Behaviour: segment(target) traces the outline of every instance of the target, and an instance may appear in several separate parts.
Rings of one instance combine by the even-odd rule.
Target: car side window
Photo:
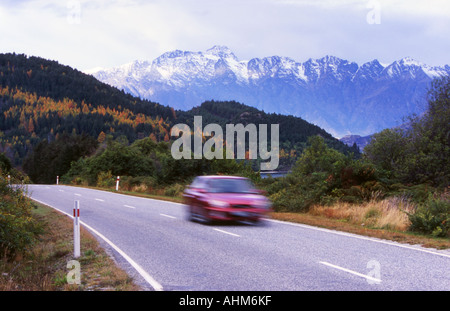
[[[198,188],[202,189],[206,187],[205,186],[204,178],[198,177],[196,178],[195,178],[191,185],[191,188]]]

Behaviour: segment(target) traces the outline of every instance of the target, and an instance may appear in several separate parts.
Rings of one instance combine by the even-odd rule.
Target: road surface
[[[95,234],[112,255],[145,289],[171,291],[298,291],[450,291],[450,251],[424,248],[303,225],[267,219],[261,225],[237,224],[204,225],[186,220],[185,206],[181,204],[142,198],[77,187],[41,185],[28,185],[28,195],[35,200],[71,215],[75,199],[80,202],[80,222]]]

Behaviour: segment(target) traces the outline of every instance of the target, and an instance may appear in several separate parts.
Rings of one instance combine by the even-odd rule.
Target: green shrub
[[[433,80],[430,86],[427,100],[428,104],[424,113],[419,116],[411,116],[407,118],[408,127],[404,129],[399,128],[393,129],[387,129],[373,135],[370,142],[364,149],[365,157],[371,161],[376,166],[387,172],[393,179],[406,184],[421,184],[428,183],[438,188],[447,187],[450,183],[450,150],[449,146],[450,116],[450,77],[444,77]]]
[[[151,176],[139,176],[135,177],[129,176],[121,176],[120,179],[120,189],[127,191],[140,192],[149,192],[151,193],[157,186],[156,178],[155,178]]]
[[[411,224],[409,229],[412,231],[421,232],[426,234],[430,234],[437,237],[443,237],[447,236],[450,228],[450,201],[442,198],[429,198],[425,204],[419,206],[414,213],[408,214]]]
[[[104,187],[108,188],[113,187],[116,183],[116,178],[112,175],[111,171],[106,171],[108,172],[101,172],[98,174],[97,181],[97,186],[100,187]]]
[[[375,198],[381,198],[385,196],[387,187],[384,183],[378,180],[385,175],[371,163],[361,159],[357,160],[350,155],[345,155],[327,146],[324,139],[318,135],[308,140],[309,146],[304,151],[289,174],[284,178],[275,181],[268,179],[261,182],[262,187],[267,190],[276,211],[286,211],[301,212],[306,211],[314,204],[329,205],[339,201],[353,203],[360,203]]]
[[[10,160],[4,153],[0,153],[0,170],[7,174],[8,173],[9,173],[12,168],[12,165]]]
[[[31,202],[23,193],[21,189],[15,189],[8,186],[6,178],[0,177],[0,256],[5,256],[6,258],[10,258],[19,253],[24,253],[34,243],[36,238],[42,231],[42,226],[32,217],[31,212],[33,206]]]
[[[301,212],[306,212],[313,204],[322,203],[322,199],[329,201],[329,197],[325,196],[329,186],[325,180],[326,173],[313,173],[308,176],[303,176],[299,177],[294,175],[289,175],[277,182],[271,185],[270,189],[273,193],[269,192],[269,197],[273,203],[273,209],[276,211]]]
[[[166,188],[164,192],[164,195],[173,197],[181,195],[181,194],[184,190],[184,186],[180,184],[175,184]]]
[[[71,182],[68,183],[71,183],[75,185],[89,186],[87,185],[89,185],[88,181],[83,178],[84,177],[77,177],[79,176],[75,177]],[[64,184],[64,179],[63,182]]]
[[[403,196],[409,198],[413,202],[417,204],[424,204],[428,202],[429,197],[430,193],[436,193],[437,189],[427,184],[408,185],[398,184],[394,184],[389,187],[390,189],[389,194],[392,196]]]

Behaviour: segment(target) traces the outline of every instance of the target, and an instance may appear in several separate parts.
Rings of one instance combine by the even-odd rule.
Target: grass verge
[[[31,214],[44,224],[45,231],[34,246],[24,255],[18,255],[12,260],[0,259],[0,291],[136,291],[140,289],[128,275],[125,271],[121,270],[99,244],[97,240],[82,226],[80,230],[81,234],[81,257],[76,259],[80,264],[81,284],[69,284],[67,277],[74,267],[67,267],[69,261],[73,260],[73,223],[71,219],[49,207],[33,202],[34,208]]]

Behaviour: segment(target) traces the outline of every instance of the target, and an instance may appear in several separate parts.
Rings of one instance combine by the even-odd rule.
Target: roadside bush
[[[351,203],[358,203],[374,199],[374,194],[380,199],[385,196],[386,187],[378,179],[381,175],[374,165],[361,159],[356,161],[351,155],[345,155],[327,146],[324,139],[318,135],[310,138],[308,142],[310,146],[305,149],[293,168],[291,173],[284,178],[277,178],[277,182],[270,179],[261,182],[272,200],[274,209],[278,211],[305,212],[312,206],[316,204],[330,205],[339,201]]]
[[[4,172],[6,174],[8,174],[12,168],[12,165],[10,160],[4,153],[0,153],[0,170]]]
[[[450,77],[444,77],[432,81],[428,96],[428,106],[425,112],[419,116],[409,116],[408,121],[408,126],[405,128],[387,129],[373,135],[370,142],[364,149],[364,157],[370,160],[376,166],[388,172],[392,179],[405,184],[430,184],[438,188],[447,187],[450,183],[450,146],[449,134],[450,130]]]
[[[82,177],[76,176],[78,177],[74,177],[72,181],[69,181],[69,182],[63,179],[62,181],[63,183],[76,185],[87,186],[89,185],[89,182],[85,179]]]
[[[135,177],[129,176],[121,176],[120,183],[120,188],[127,191],[140,192],[150,192],[150,193],[156,188],[157,184],[156,180],[154,177],[150,176],[139,176]]]
[[[31,210],[33,206],[31,202],[23,193],[21,189],[15,189],[8,186],[6,178],[0,177],[0,256],[4,256],[7,258],[13,258],[16,254],[26,252],[35,241],[36,237],[42,232],[42,226],[37,223],[31,215]],[[0,170],[0,176],[2,175]]]
[[[414,213],[409,213],[408,215],[411,222],[410,230],[427,234],[437,237],[444,237],[448,235],[450,227],[450,200],[447,198],[436,198],[430,197],[426,203],[419,206]]]
[[[97,186],[99,187],[103,187],[108,188],[113,187],[116,183],[116,178],[112,175],[111,171],[106,171],[108,172],[101,172],[98,174],[97,181]]]
[[[325,180],[325,173],[312,173],[311,175],[300,178],[293,175],[289,175],[279,181],[275,184],[272,184],[270,191],[277,191],[270,196],[270,192],[268,192],[270,198],[273,203],[273,207],[275,211],[302,212],[306,212],[313,205],[322,201],[322,199],[328,199],[325,195],[328,190],[328,186]]]
[[[175,184],[166,188],[164,192],[164,195],[173,197],[181,195],[181,194],[184,190],[184,186],[180,184]]]
[[[417,204],[423,204],[427,203],[429,199],[430,193],[434,193],[438,191],[438,189],[426,184],[411,185],[409,186],[397,183],[390,186],[389,189],[389,195],[402,196],[409,198],[413,202]]]

